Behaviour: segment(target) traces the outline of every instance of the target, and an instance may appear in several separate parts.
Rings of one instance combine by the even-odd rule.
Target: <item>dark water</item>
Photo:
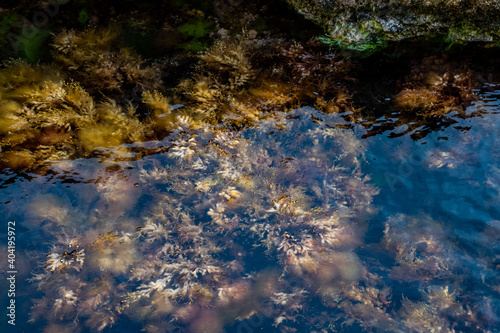
[[[500,295],[500,91],[486,86],[479,100],[465,111],[481,115],[466,120],[457,117],[455,124],[414,141],[410,135],[395,136],[388,132],[362,139],[367,132],[362,126],[349,124],[339,115],[326,115],[308,107],[285,113],[274,113],[250,127],[237,132],[217,125],[209,129],[186,118],[178,119],[178,129],[163,140],[103,149],[93,158],[53,162],[37,174],[4,172],[0,175],[0,215],[4,221],[16,221],[16,329],[20,332],[136,332],[142,330],[149,332],[356,332],[360,331],[433,332],[499,332]],[[2,304],[8,304],[7,294],[2,292]],[[391,133],[405,132],[405,124]],[[7,271],[7,263],[2,259],[2,273]],[[12,330],[3,320],[2,331]],[[3,254],[7,253],[5,240],[1,242]],[[9,287],[2,277],[2,291]],[[0,234],[7,239],[7,226]]]

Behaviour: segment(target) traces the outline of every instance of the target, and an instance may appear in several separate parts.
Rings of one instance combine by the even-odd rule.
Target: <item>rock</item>
[[[323,26],[328,32],[323,41],[338,45],[361,50],[373,48],[381,45],[388,41],[395,41],[413,37],[441,35],[451,42],[462,41],[471,41],[499,43],[500,39],[500,0],[286,0],[298,11],[310,19]]]

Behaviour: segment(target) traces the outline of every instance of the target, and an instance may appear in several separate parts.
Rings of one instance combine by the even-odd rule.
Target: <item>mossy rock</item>
[[[368,45],[380,46],[381,40],[388,41],[396,41],[416,37],[444,36],[449,43],[460,42],[484,42],[499,45],[500,41],[500,1],[496,0],[396,0],[392,1],[382,0],[286,0],[299,12],[324,27],[327,33],[322,39],[330,44],[356,50],[360,44],[363,50]]]

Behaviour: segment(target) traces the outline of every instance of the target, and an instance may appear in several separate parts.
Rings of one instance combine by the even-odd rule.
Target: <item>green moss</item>
[[[199,19],[194,19],[178,27],[177,30],[184,38],[186,41],[178,45],[178,47],[189,51],[198,52],[203,50],[208,47],[208,35],[215,30],[215,26],[214,22],[201,18],[197,18]]]
[[[214,27],[214,23],[203,19],[195,19],[197,20],[192,20],[178,27],[177,30],[186,38],[192,38],[196,39],[201,38],[206,36],[213,31]]]
[[[488,40],[492,41],[493,37],[482,29],[474,26],[471,26],[467,24],[463,24],[462,26],[458,27],[453,27],[449,29],[448,34],[446,38],[449,42],[457,42],[461,41],[465,42],[474,41],[488,41]]]
[[[336,48],[340,50],[351,52],[360,57],[367,57],[387,47],[387,41],[384,37],[378,36],[372,39],[370,39],[360,42],[347,42],[343,40],[336,40],[332,39],[329,35],[326,35],[316,38],[320,41],[326,45]]]
[[[362,42],[373,39],[372,36],[383,34],[386,40],[396,41],[423,36],[429,36],[449,31],[450,40],[468,42],[493,42],[499,38],[496,32],[499,28],[500,5],[495,1],[487,3],[479,0],[457,2],[444,0],[428,1],[412,1],[406,0],[387,2],[375,0],[347,2],[343,1],[307,1],[287,0],[299,12],[320,25],[334,38],[339,38],[352,43]]]
[[[47,40],[50,35],[50,31],[47,27],[43,28],[38,28],[31,24],[32,23],[27,24],[23,21],[23,17],[15,12],[11,12],[3,16],[0,15],[0,54],[2,58],[7,58],[11,57],[20,58],[32,62],[40,61],[44,56],[48,54],[48,45]],[[30,32],[26,34],[24,29],[26,29]]]

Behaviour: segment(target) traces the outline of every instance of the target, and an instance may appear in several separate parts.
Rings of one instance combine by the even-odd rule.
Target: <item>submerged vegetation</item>
[[[410,330],[424,333],[439,326],[438,332],[487,331],[499,323],[495,313],[497,299],[487,297],[497,293],[499,280],[495,270],[495,249],[489,249],[492,234],[485,230],[474,251],[461,248],[459,242],[450,238],[450,227],[425,215],[394,214],[387,219],[380,242],[365,245],[367,222],[378,211],[372,200],[380,192],[361,171],[366,161],[366,141],[359,138],[360,125],[354,125],[354,130],[343,128],[347,122],[334,113],[327,114],[306,107],[284,113],[275,111],[244,129],[230,129],[223,125],[200,124],[187,115],[173,116],[174,130],[165,138],[150,144],[136,143],[128,146],[158,151],[138,160],[121,161],[122,150],[110,150],[106,163],[89,160],[84,168],[77,168],[78,160],[52,163],[51,170],[75,170],[82,179],[92,179],[78,192],[62,197],[47,190],[28,200],[30,209],[25,223],[51,241],[43,252],[32,257],[40,266],[33,270],[32,282],[40,294],[31,310],[31,322],[68,330],[75,322],[93,331],[120,329],[129,321],[137,323],[148,332],[179,330],[193,332],[232,330],[257,320],[270,329],[286,332],[313,326],[319,331],[327,331],[333,327],[396,332]],[[494,187],[497,172],[491,167],[490,182]],[[385,254],[381,257],[365,255],[366,250]]]
[[[33,309],[32,320],[42,317],[50,324],[77,318],[94,330],[102,330],[124,316],[137,320],[150,322],[148,331],[185,326],[189,322],[193,331],[200,331],[209,313],[213,332],[218,331],[227,323],[252,316],[261,302],[318,292],[332,284],[352,283],[359,279],[362,267],[353,249],[359,244],[365,218],[373,211],[369,204],[376,191],[359,171],[359,156],[363,151],[363,143],[347,130],[329,128],[327,119],[313,121],[312,114],[304,110],[289,114],[292,118],[276,113],[258,128],[234,132],[219,126],[206,126],[197,130],[187,117],[177,117],[175,132],[161,142],[168,148],[164,154],[138,161],[138,190],[119,197],[111,193],[120,192],[129,180],[115,172],[98,185],[98,195],[104,203],[98,214],[103,217],[118,216],[118,220],[105,222],[114,232],[101,235],[99,226],[89,229],[89,224],[82,225],[76,220],[66,223],[59,216],[67,214],[54,209],[36,218],[51,221],[46,230],[56,230],[59,222],[66,235],[54,244],[34,281],[45,295]],[[116,212],[117,206],[128,211],[140,195],[151,196],[148,209],[143,210],[132,223],[121,221],[122,212]],[[246,262],[256,260],[264,251],[268,257],[269,272],[245,268]],[[285,322],[293,320],[294,310],[282,307],[283,300],[276,304],[281,317],[276,319],[276,325],[286,327]],[[288,285],[289,276],[297,278],[303,288]],[[297,131],[305,134],[299,142],[292,139]],[[249,239],[244,249],[235,239]],[[47,307],[54,310],[49,318],[44,314]],[[281,172],[280,164],[287,162],[286,173]],[[306,168],[312,170],[307,175],[298,171]],[[106,277],[105,287],[100,281],[111,273],[113,278]],[[117,278],[123,281],[119,286],[113,286]],[[281,275],[280,279],[270,286],[271,280]],[[40,208],[38,202],[43,198],[36,198],[33,204]],[[305,158],[301,150],[310,147]],[[272,143],[277,140],[283,144],[278,146]],[[133,224],[141,225],[136,231]]]
[[[484,90],[498,91],[498,62],[495,49],[480,46],[460,49],[413,48],[381,39],[349,45],[347,54],[342,41],[317,40],[318,28],[306,25],[309,31],[300,31],[296,14],[284,15],[283,2],[198,1],[144,2],[126,0],[117,7],[94,1],[60,2],[60,9],[36,36],[22,42],[26,55],[6,58],[0,69],[0,177],[25,177],[18,196],[4,200],[9,215],[34,235],[22,260],[29,274],[29,327],[42,332],[90,331],[201,332],[243,331],[258,326],[268,331],[285,332],[377,331],[382,332],[493,332],[499,326],[498,221],[489,218],[497,211],[500,185],[499,152],[495,134],[480,137],[489,144],[488,157],[482,156],[479,139],[456,125],[455,148],[437,144],[418,156],[422,172],[445,172],[477,189],[486,183],[488,192],[481,193],[489,211],[477,218],[487,226],[474,226],[475,244],[462,245],[460,236],[451,231],[454,224],[427,212],[411,212],[392,208],[394,198],[375,205],[378,195],[394,185],[377,169],[372,176],[364,170],[372,164],[369,137],[381,134],[418,140],[465,119],[487,114],[490,103]],[[0,45],[7,45],[12,34],[22,28],[20,15],[27,15],[24,0],[8,9],[0,9]],[[404,144],[395,151],[384,152],[390,164],[406,162],[412,154]],[[467,178],[480,164],[486,177]],[[495,125],[482,125],[481,132],[496,133]],[[57,177],[65,180],[70,190],[58,188]],[[8,180],[0,188],[11,195]],[[35,8],[46,10],[42,1]]]
[[[55,36],[52,44],[54,61],[64,69],[71,78],[81,83],[91,93],[101,93],[110,97],[124,98],[123,94],[127,93],[136,95],[146,90],[157,89],[162,85],[160,66],[147,66],[131,49],[113,47],[119,35],[119,31],[112,28],[107,29],[88,29],[82,32],[78,33],[73,30],[63,31]]]
[[[15,169],[33,167],[46,160],[52,160],[85,154],[98,147],[114,146],[126,142],[138,141],[144,138],[144,126],[136,119],[133,106],[120,107],[112,99],[98,103],[76,82],[64,80],[61,72],[53,67],[29,65],[23,62],[14,62],[1,72],[2,117],[1,142],[3,149],[1,158],[3,166]]]
[[[99,4],[90,2],[78,7],[78,17],[72,17],[72,4],[61,4],[57,7],[36,7],[47,13],[52,8],[55,20],[43,26],[44,31],[50,28],[53,32],[44,45],[45,62],[32,63],[21,60],[7,60],[0,70],[0,158],[2,166],[13,169],[37,169],[46,161],[92,155],[98,148],[153,139],[162,139],[174,129],[175,115],[185,115],[197,122],[242,127],[259,120],[271,111],[287,111],[303,106],[311,106],[326,113],[339,113],[348,121],[360,123],[369,129],[369,135],[408,124],[406,132],[418,137],[425,136],[430,130],[452,124],[449,116],[472,117],[464,110],[477,100],[476,88],[488,80],[483,72],[499,65],[493,61],[479,66],[465,55],[457,61],[446,60],[454,55],[419,53],[408,58],[408,52],[396,45],[392,51],[384,50],[389,59],[411,63],[411,67],[395,71],[396,76],[379,78],[385,89],[372,98],[366,98],[365,74],[371,71],[367,61],[338,52],[335,45],[328,47],[313,38],[305,39],[292,28],[286,31],[272,23],[278,17],[282,23],[290,25],[294,22],[275,14],[281,4],[272,2],[259,10],[257,5],[218,1],[213,6],[206,2],[190,1],[184,4],[149,4],[133,10],[137,15],[130,19],[121,11],[109,17],[116,8],[98,11]],[[19,25],[17,12],[22,10],[16,7],[3,14],[3,32],[7,41]],[[80,20],[83,9],[90,24],[85,27],[61,26],[61,18]],[[145,48],[164,50],[163,54],[151,60],[139,55]],[[160,13],[169,13],[159,26]],[[29,44],[30,39],[21,34],[22,40]],[[132,5],[126,1],[124,9]]]
[[[161,139],[172,130],[176,115],[186,115],[197,121],[213,124],[222,121],[233,126],[245,126],[264,117],[271,111],[285,111],[307,105],[327,113],[339,113],[347,120],[372,127],[369,109],[355,104],[358,95],[364,93],[348,87],[356,86],[359,64],[322,46],[315,41],[300,43],[258,35],[253,31],[233,36],[223,36],[208,49],[199,54],[199,61],[191,76],[180,81],[176,87],[168,89],[162,84],[162,66],[155,64],[147,65],[131,50],[112,46],[119,32],[110,28],[80,32],[64,31],[54,36],[52,47],[55,64],[29,64],[19,60],[7,62],[0,71],[1,125],[2,165],[14,169],[36,168],[45,161],[70,157],[88,156],[95,149],[150,139]],[[446,57],[430,56],[413,66],[393,98],[392,109],[400,113],[393,125],[386,122],[383,130],[413,121],[407,132],[425,125],[431,126],[449,115],[465,117],[475,116],[465,113],[465,108],[478,99],[475,90],[482,77],[470,69],[465,62],[454,64],[446,61]]]

